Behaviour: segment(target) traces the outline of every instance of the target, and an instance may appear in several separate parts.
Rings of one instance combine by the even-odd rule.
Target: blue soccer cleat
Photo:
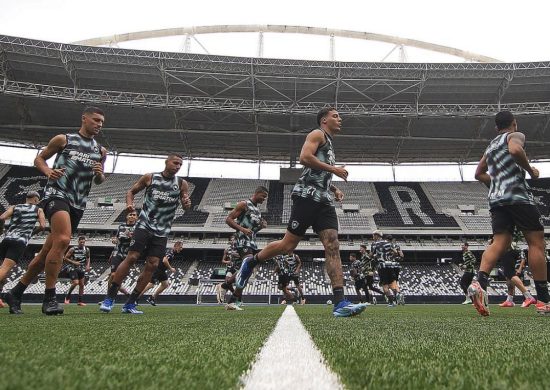
[[[122,308],[122,313],[129,314],[143,314],[143,312],[136,309],[136,305],[137,306],[134,302],[134,304],[126,303]]]
[[[103,302],[101,302],[100,309],[100,311],[107,313],[109,313],[112,311],[114,304],[114,300],[109,298],[105,298]]]
[[[334,306],[333,313],[334,317],[348,317],[357,315],[364,311],[369,304],[365,303],[354,304],[347,300],[342,300],[339,304]]]
[[[235,284],[238,289],[244,289],[249,279],[253,272],[254,266],[249,263],[253,261],[254,257],[253,255],[248,255],[243,259],[242,264],[236,276]]]

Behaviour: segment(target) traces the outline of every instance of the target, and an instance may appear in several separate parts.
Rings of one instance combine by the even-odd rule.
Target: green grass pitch
[[[298,314],[317,346],[348,389],[548,389],[550,346],[550,317],[536,314],[533,307],[526,309],[517,306],[513,308],[501,308],[491,304],[491,316],[485,318],[478,315],[473,307],[458,305],[411,305],[394,308],[380,306],[370,307],[360,316],[341,321],[326,316],[326,309],[318,307],[297,308]]]
[[[39,306],[24,306],[25,316],[9,316],[6,309],[0,310],[0,359],[1,363],[0,389],[90,389],[107,388],[144,389],[158,388],[181,389],[232,389],[239,387],[239,379],[248,367],[274,327],[284,307],[279,306],[246,306],[244,312],[227,312],[221,307],[173,306],[144,307],[146,314],[142,316],[122,315],[117,311],[107,315],[99,312],[97,306],[81,308],[71,305],[64,316],[48,317],[41,315]],[[459,305],[411,305],[390,309],[383,306],[370,307],[360,317],[333,319],[330,306],[307,305],[296,309],[299,316],[326,360],[348,389],[435,389],[441,388],[464,389],[536,389],[548,388],[550,345],[550,318],[535,314],[533,309],[491,307],[492,315],[487,318],[479,317],[472,308]]]

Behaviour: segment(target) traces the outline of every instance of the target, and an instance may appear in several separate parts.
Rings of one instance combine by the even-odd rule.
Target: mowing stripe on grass
[[[245,373],[241,379],[244,389],[278,389],[282,388],[319,389],[344,389],[339,379],[324,362],[324,358],[314,344],[309,334],[302,324],[293,307],[289,305],[282,314],[275,328],[258,354],[255,362],[249,371]]]

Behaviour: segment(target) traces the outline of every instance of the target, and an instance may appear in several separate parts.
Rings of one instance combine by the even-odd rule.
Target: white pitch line
[[[343,389],[343,386],[336,374],[325,364],[323,356],[314,344],[309,334],[302,324],[293,307],[289,305],[284,311],[275,328],[258,354],[255,362],[249,371],[244,374],[241,379],[244,390],[254,390],[290,388],[324,390]]]

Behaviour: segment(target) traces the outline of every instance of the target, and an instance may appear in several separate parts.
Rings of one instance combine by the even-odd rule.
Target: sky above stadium
[[[137,31],[189,26],[237,24],[266,24],[301,25],[372,32],[421,40],[479,53],[509,62],[550,60],[550,47],[547,43],[547,19],[550,9],[550,2],[531,0],[518,1],[500,0],[485,0],[435,1],[423,0],[411,1],[401,0],[367,1],[341,0],[337,2],[322,0],[311,1],[281,0],[270,2],[254,0],[250,1],[222,1],[212,0],[190,1],[162,0],[106,0],[86,1],[64,0],[0,0],[0,33],[9,35],[61,42],[69,42],[101,36]],[[337,47],[337,54],[344,55],[345,49],[342,44]],[[156,42],[157,50],[172,50]],[[307,53],[307,45],[298,50]],[[327,57],[328,51],[323,51],[320,57]],[[269,47],[277,46],[276,42]]]
[[[398,36],[457,48],[496,58],[507,62],[550,61],[550,47],[547,43],[550,2],[530,0],[520,2],[507,0],[462,0],[458,1],[402,0],[367,1],[345,0],[336,1],[318,0],[281,0],[270,2],[255,0],[240,1],[112,0],[80,1],[72,0],[0,0],[0,34],[67,43],[97,37],[139,31],[192,26],[241,24],[272,24],[309,26],[361,31]],[[304,40],[294,35],[290,38],[265,38],[266,44],[265,56],[327,60],[329,54],[327,37],[308,38]],[[181,169],[192,176],[203,176],[205,172],[213,172],[222,177],[249,177],[278,178],[278,165],[265,165],[259,170],[256,163],[242,164],[237,170],[230,164],[219,162],[193,162]],[[372,45],[365,49],[359,48],[344,40],[336,42],[336,60],[378,61],[391,49],[391,45],[382,48]],[[200,36],[199,40],[214,54],[255,55],[258,39],[252,36],[236,43]],[[460,180],[461,176],[456,166],[445,169],[422,169],[400,166],[395,171],[397,180]],[[350,180],[393,180],[394,171],[389,165],[375,168],[349,167]],[[183,51],[183,37],[127,43],[119,46],[166,51]],[[155,159],[141,163],[120,158],[117,172],[142,173],[154,166],[162,167],[162,160]],[[4,162],[32,164],[36,150],[19,150],[15,153],[0,147]],[[444,62],[448,60],[432,53],[410,51],[409,62]],[[464,168],[464,179],[473,180],[474,166]],[[549,176],[549,167],[542,170],[542,176]]]

